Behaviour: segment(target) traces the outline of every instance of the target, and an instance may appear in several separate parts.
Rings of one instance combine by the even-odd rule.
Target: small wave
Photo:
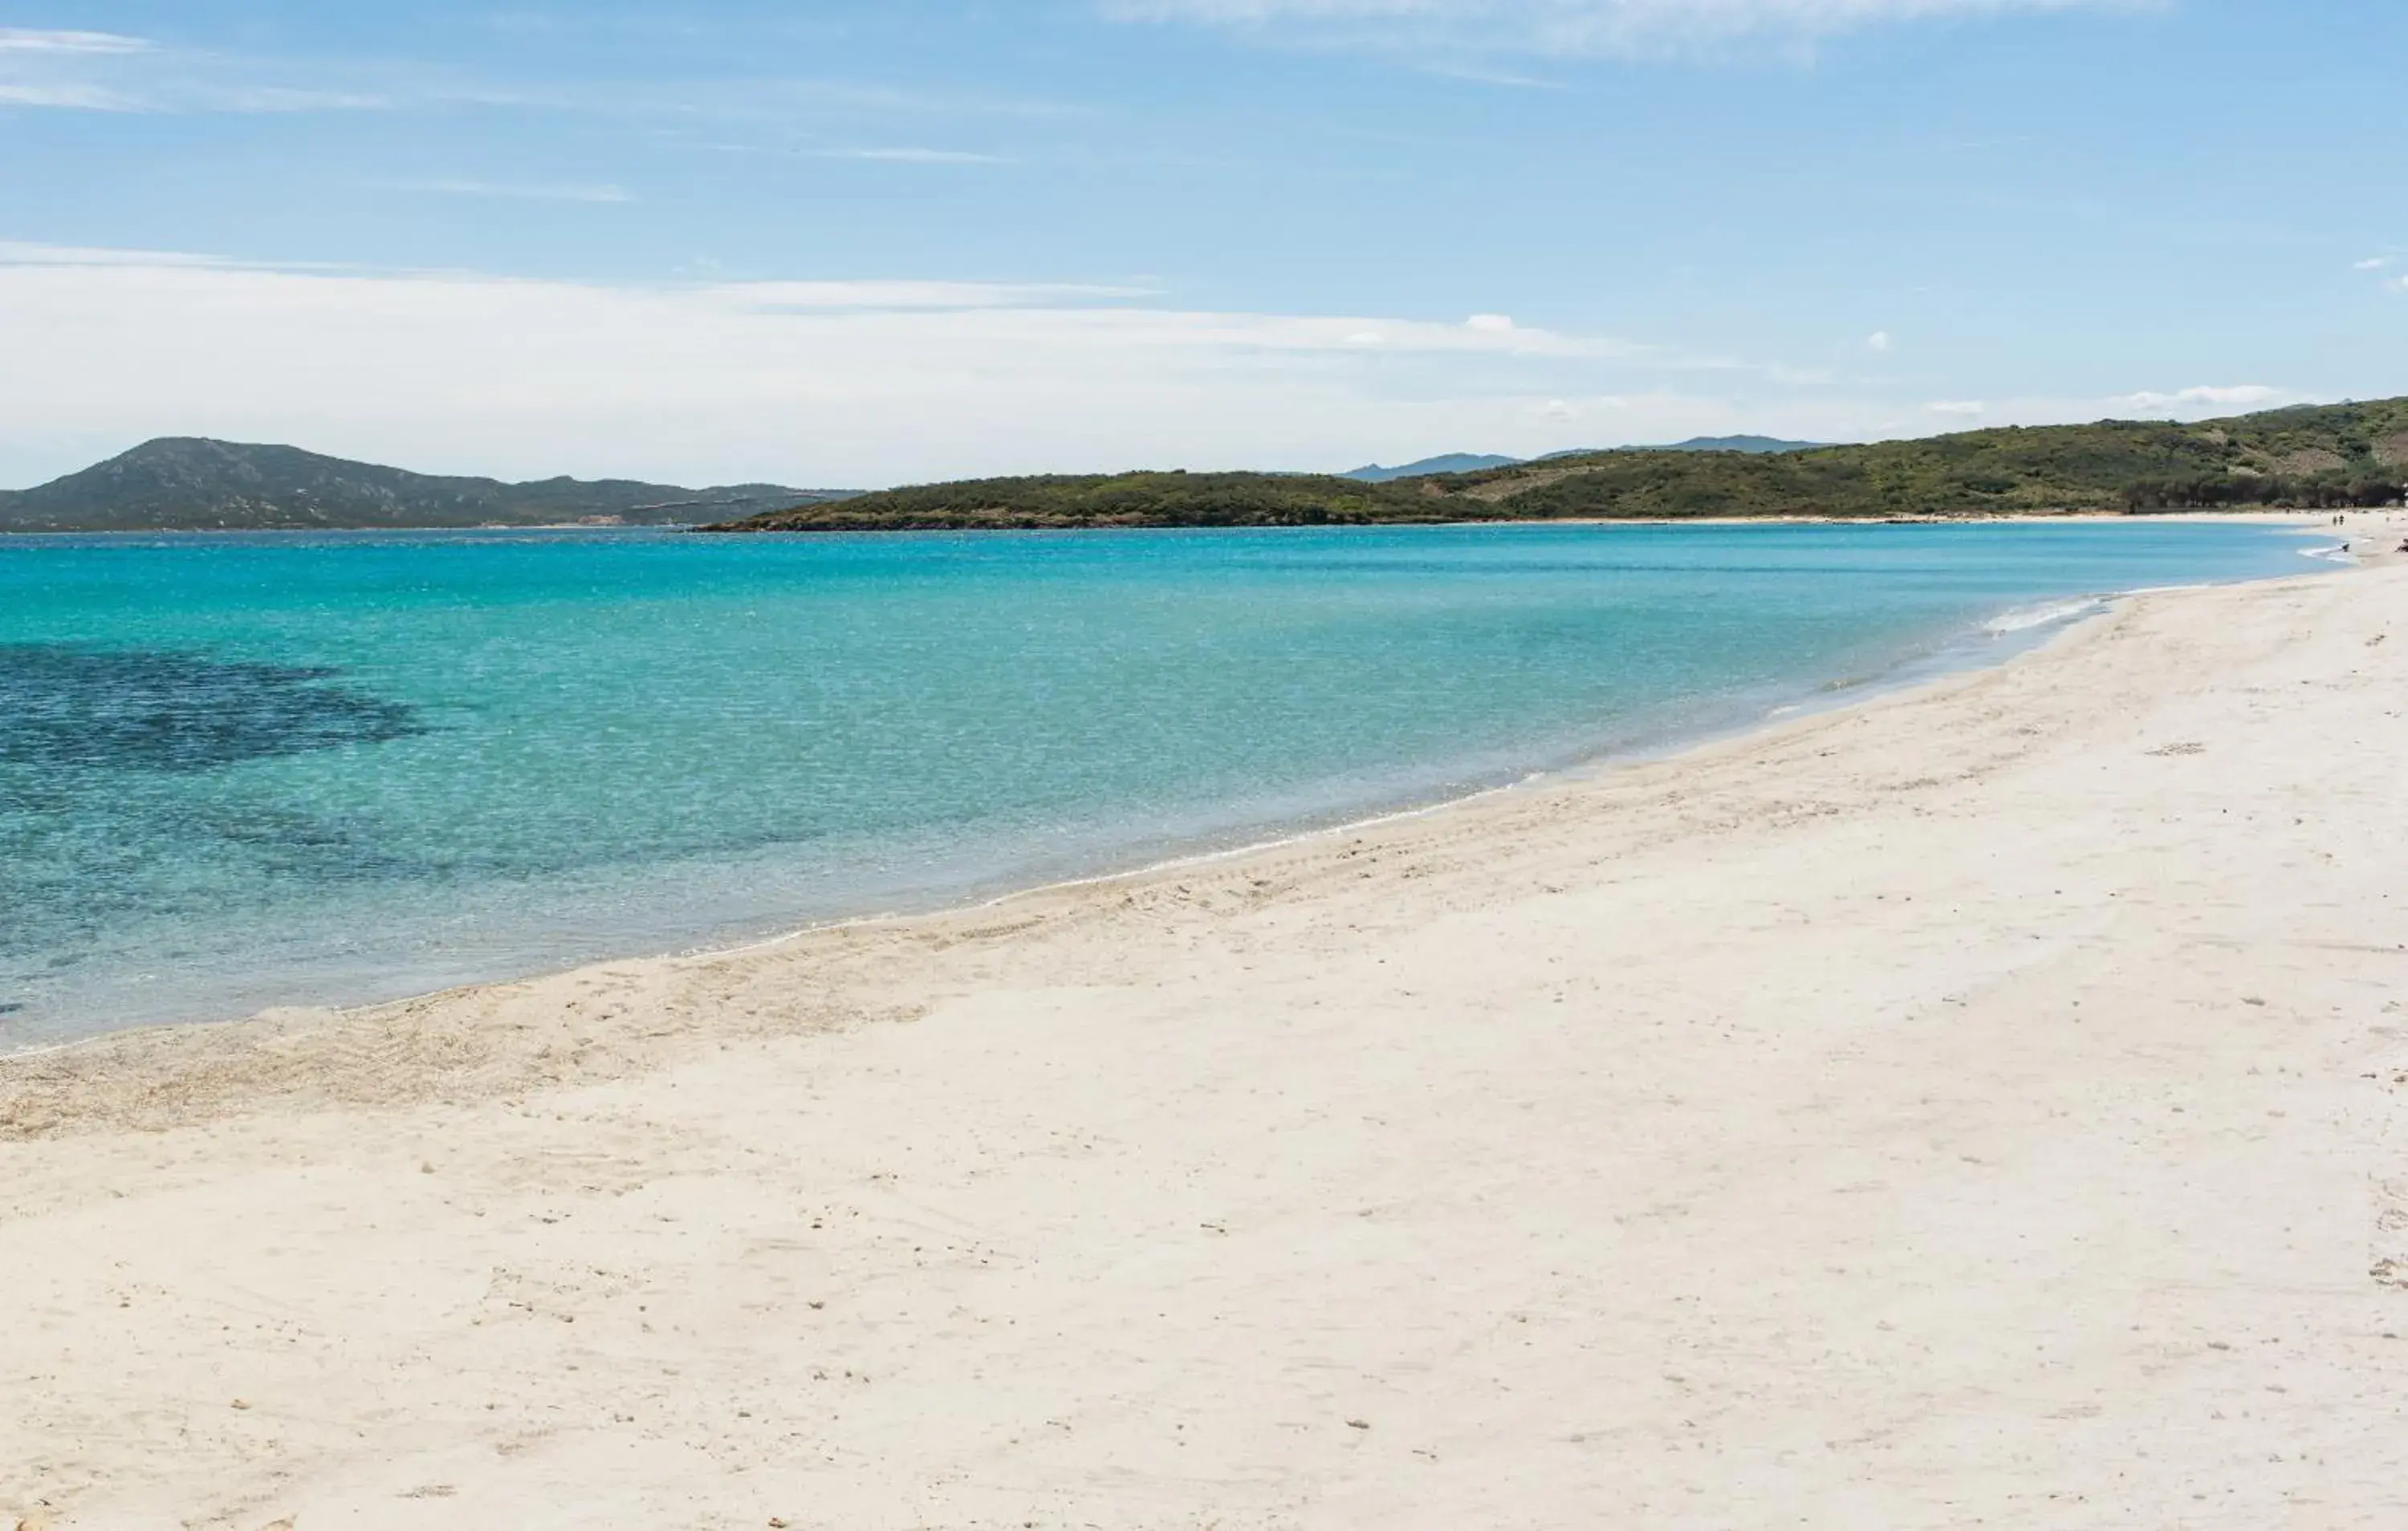
[[[2358,560],[2348,542],[2330,546],[2298,550],[2301,556],[2320,560],[2344,564],[2356,564]]]
[[[2074,600],[2061,601],[2011,609],[1997,616],[1985,624],[1984,630],[1993,636],[2005,636],[2066,622],[2104,609],[2107,603],[2102,597],[2089,596]]]

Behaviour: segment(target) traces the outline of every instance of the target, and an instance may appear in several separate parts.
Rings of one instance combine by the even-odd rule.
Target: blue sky
[[[979,472],[1160,465],[1332,468],[1451,450],[1527,452],[1738,430],[1844,439],[2114,414],[2214,414],[2276,402],[2408,393],[2407,6],[2374,0],[1036,0],[978,4],[175,4],[0,5],[0,486],[30,483],[159,433],[278,439],[431,469],[873,484]]]

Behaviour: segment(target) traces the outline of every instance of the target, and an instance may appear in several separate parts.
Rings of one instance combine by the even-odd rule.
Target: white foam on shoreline
[[[2110,597],[2092,595],[2075,599],[2056,601],[2029,607],[2012,608],[1989,620],[1982,630],[1993,636],[2014,634],[2068,622],[2107,609]]]

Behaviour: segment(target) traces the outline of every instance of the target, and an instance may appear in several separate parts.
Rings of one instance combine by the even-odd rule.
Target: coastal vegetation
[[[1726,517],[1937,518],[2167,510],[2237,506],[2317,508],[2397,502],[2408,489],[2408,398],[2287,408],[2195,423],[2105,421],[2090,424],[1980,430],[1923,438],[1774,452],[1615,450],[1383,482],[1326,475],[1153,472],[987,479],[909,487],[791,508],[704,528],[714,532],[1293,525]]]
[[[1344,475],[1157,471],[982,479],[912,486],[863,494],[752,484],[703,488],[564,477],[528,482],[426,475],[280,446],[165,437],[31,490],[0,493],[0,532],[452,527],[578,523],[700,526],[703,531],[952,530],[1313,525],[1722,517],[1933,518],[2233,508],[2336,508],[2398,503],[2408,491],[2408,398],[2282,409],[2195,423],[2108,421],[2080,425],[2000,428],[1878,443],[1811,447],[1757,437],[1702,438],[1675,446],[1564,453],[1521,462],[1460,457]],[[1418,471],[1453,461],[1482,465],[1453,472]]]

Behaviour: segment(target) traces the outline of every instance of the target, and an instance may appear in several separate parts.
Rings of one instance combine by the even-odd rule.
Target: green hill
[[[1866,518],[2014,515],[2249,506],[2321,508],[2397,502],[2408,489],[2408,398],[2286,409],[2189,424],[2135,422],[1976,431],[1926,438],[1774,452],[1624,450],[1574,455],[1469,472],[1374,483],[1340,476],[1159,472],[992,479],[904,488],[793,508],[707,528],[712,532],[1328,524],[1570,519],[1816,516]]]
[[[484,478],[432,476],[317,454],[291,447],[172,437],[155,439],[93,466],[25,491],[0,493],[0,531],[63,531],[452,527],[591,522],[680,525],[789,506],[826,494],[756,483],[698,490],[625,480],[588,481],[564,478],[515,484]]]

